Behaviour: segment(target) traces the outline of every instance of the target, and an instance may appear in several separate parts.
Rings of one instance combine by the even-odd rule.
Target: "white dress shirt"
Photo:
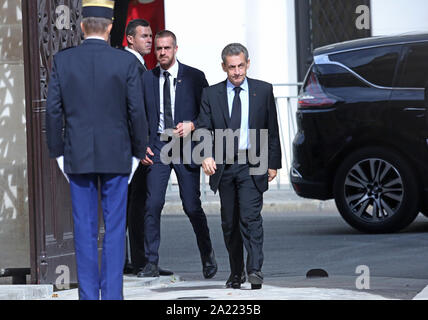
[[[178,61],[174,61],[176,62],[167,70],[162,69],[159,65],[160,71],[159,83],[160,103],[160,118],[158,130],[158,133],[164,133],[164,108],[163,89],[165,81],[164,71],[168,71],[170,73],[169,77],[170,83],[170,89],[171,105],[172,117],[174,121],[175,101],[175,91],[178,74],[179,65]]]
[[[89,37],[85,38],[85,40],[94,39],[106,41],[103,37],[97,36],[87,36]]]
[[[249,88],[247,78],[245,78],[244,82],[240,85],[241,89],[239,96],[241,101],[241,123],[240,128],[239,149],[244,150],[249,148],[248,133],[249,135]],[[228,101],[229,115],[231,118],[232,112],[233,101],[235,94],[234,90],[235,86],[227,79],[227,95]]]

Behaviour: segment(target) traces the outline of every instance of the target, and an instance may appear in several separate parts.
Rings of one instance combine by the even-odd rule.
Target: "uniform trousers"
[[[69,174],[74,227],[74,238],[79,289],[79,300],[99,300],[101,293],[101,300],[123,300],[123,269],[125,256],[126,203],[127,199],[128,175],[104,174]],[[98,260],[98,235],[99,231],[98,220],[98,195],[100,191],[105,232],[103,240],[101,269]]]

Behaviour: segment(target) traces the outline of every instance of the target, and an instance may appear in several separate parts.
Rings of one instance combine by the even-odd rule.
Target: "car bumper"
[[[323,200],[333,199],[333,195],[327,183],[310,181],[302,178],[294,168],[291,168],[290,173],[290,180],[294,190],[298,196],[305,198]]]

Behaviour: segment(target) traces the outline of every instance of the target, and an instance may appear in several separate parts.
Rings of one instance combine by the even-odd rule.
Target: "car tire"
[[[341,215],[348,224],[360,231],[368,233],[386,233],[398,231],[409,225],[416,217],[418,213],[419,196],[418,185],[413,171],[406,160],[396,152],[384,147],[367,147],[356,151],[346,158],[339,167],[335,176],[333,189],[336,205]]]

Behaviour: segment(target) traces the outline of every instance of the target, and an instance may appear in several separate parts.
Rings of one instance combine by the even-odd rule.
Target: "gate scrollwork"
[[[40,59],[40,87],[42,100],[45,100],[47,96],[47,91],[50,71],[54,54],[61,50],[72,46],[76,46],[80,44],[82,40],[82,33],[79,26],[82,18],[81,0],[38,0],[38,28]],[[67,28],[58,29],[58,19],[70,19],[67,22]],[[56,10],[59,8],[65,8],[68,10]]]

